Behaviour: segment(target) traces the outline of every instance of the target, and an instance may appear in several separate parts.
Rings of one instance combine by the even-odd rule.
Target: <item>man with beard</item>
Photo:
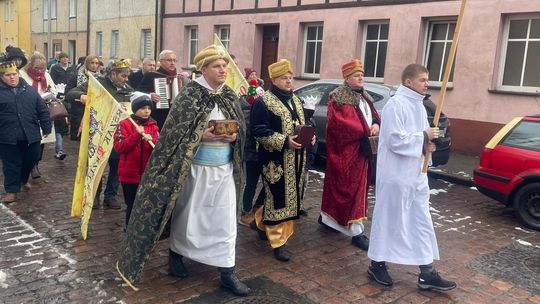
[[[220,46],[210,45],[195,56],[194,61],[203,76],[187,84],[175,100],[163,127],[158,141],[140,183],[127,229],[125,242],[120,253],[117,269],[123,279],[131,286],[139,277],[143,267],[171,217],[171,226],[169,260],[169,274],[183,278],[189,275],[183,263],[183,257],[208,265],[215,266],[221,276],[221,286],[236,295],[246,296],[251,290],[235,276],[236,213],[236,198],[241,180],[243,143],[245,139],[244,121],[236,93],[225,84],[229,59],[224,48]],[[237,120],[239,129],[236,133],[214,134],[214,127],[209,127],[209,120]]]
[[[137,88],[139,91],[150,94],[154,104],[152,110],[152,117],[158,124],[159,129],[161,129],[169,112],[171,103],[178,94],[183,85],[182,78],[177,71],[177,58],[175,53],[170,50],[163,50],[159,56],[159,69],[154,72],[145,73]],[[162,84],[160,86],[156,86],[156,80]],[[163,95],[167,89],[169,93],[168,96]],[[166,102],[163,102],[166,96]]]

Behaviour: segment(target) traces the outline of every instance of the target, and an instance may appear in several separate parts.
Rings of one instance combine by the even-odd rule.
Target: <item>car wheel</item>
[[[524,225],[535,230],[540,231],[540,183],[531,183],[524,186],[515,194],[514,201],[514,212],[516,216],[520,221]]]

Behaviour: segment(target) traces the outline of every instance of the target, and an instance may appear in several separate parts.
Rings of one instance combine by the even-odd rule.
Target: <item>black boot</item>
[[[393,281],[389,274],[388,273],[387,268],[385,264],[385,262],[379,262],[373,261],[372,260],[371,265],[368,269],[368,273],[370,277],[378,283],[385,286],[389,286],[393,285]]]
[[[250,288],[245,284],[240,281],[234,273],[234,267],[219,267],[217,268],[221,275],[221,287],[232,292],[234,294],[238,296],[246,296],[250,292]]]
[[[275,258],[280,261],[286,262],[290,260],[290,256],[284,251],[285,245],[281,245],[283,246],[276,248],[273,250]]]
[[[365,251],[367,251],[369,247],[369,241],[368,237],[363,234],[360,234],[353,237],[351,243],[357,247]]]
[[[322,222],[322,216],[320,215],[319,214],[318,223],[328,230],[333,232],[338,233],[339,231],[329,226]]]
[[[170,275],[182,278],[186,278],[188,275],[187,269],[185,267],[182,260],[183,256],[178,254],[171,250],[169,250],[169,273]]]
[[[260,240],[268,240],[266,233],[258,228],[256,224],[256,221],[252,221],[249,226],[250,226],[251,229],[256,231],[258,235]]]

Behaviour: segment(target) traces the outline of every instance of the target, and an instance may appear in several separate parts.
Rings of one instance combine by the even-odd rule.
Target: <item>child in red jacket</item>
[[[147,163],[153,150],[148,141],[156,142],[158,137],[158,127],[156,121],[150,118],[152,102],[148,95],[136,92],[131,98],[131,107],[134,114],[131,114],[131,119],[137,123],[136,127],[128,118],[120,121],[119,126],[114,136],[114,148],[120,155],[118,170],[118,175],[122,186],[125,202],[127,206],[126,213],[126,227],[128,223],[138,187]]]

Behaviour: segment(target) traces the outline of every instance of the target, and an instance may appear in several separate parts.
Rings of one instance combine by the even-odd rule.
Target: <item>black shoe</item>
[[[308,216],[308,212],[304,209],[300,209],[298,213],[300,216]]]
[[[41,177],[41,174],[39,170],[38,165],[35,165],[32,169],[30,174],[32,179],[36,179]]]
[[[430,289],[438,291],[448,291],[454,289],[457,285],[455,282],[446,280],[442,278],[437,271],[433,271],[429,274],[420,274],[418,279],[418,283],[417,285],[419,289],[424,290],[428,290]]]
[[[328,230],[333,232],[338,233],[339,231],[329,226],[322,222],[322,216],[320,215],[319,214],[318,223]]]
[[[238,296],[244,296],[248,295],[251,290],[246,284],[242,283],[234,273],[234,267],[230,267],[226,268],[218,267],[218,270],[221,274],[221,282],[220,286]]]
[[[357,247],[365,251],[367,251],[369,247],[369,241],[368,237],[363,234],[362,234],[352,237],[351,243]]]
[[[368,273],[370,277],[378,283],[385,286],[389,286],[393,285],[393,281],[389,274],[388,273],[385,263],[372,263],[372,264],[368,269]]]
[[[58,153],[54,155],[54,159],[55,158],[59,160],[64,160],[66,158],[67,154],[66,155],[63,151],[59,151]]]
[[[258,235],[260,240],[268,240],[266,233],[258,228],[256,224],[256,221],[252,221],[249,226],[250,226],[251,229],[256,231]]]
[[[286,253],[284,249],[285,245],[282,246],[277,248],[276,248],[273,250],[275,258],[280,261],[286,262],[290,260],[290,256]]]
[[[171,250],[169,250],[169,273],[170,275],[182,278],[186,278],[188,276],[188,272],[184,265],[182,260],[183,256],[180,255]]]

